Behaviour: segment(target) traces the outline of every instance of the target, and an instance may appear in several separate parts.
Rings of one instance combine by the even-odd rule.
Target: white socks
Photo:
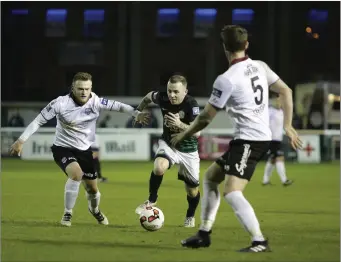
[[[230,204],[236,215],[238,219],[242,224],[246,230],[250,233],[252,237],[252,241],[263,241],[265,240],[260,229],[260,226],[258,220],[252,207],[248,201],[246,200],[241,191],[234,191],[224,196],[225,200]]]
[[[66,183],[65,186],[64,200],[65,212],[70,213],[72,213],[72,209],[74,208],[79,191],[79,186],[80,188],[81,181],[76,181],[69,178]]]
[[[265,184],[270,182],[270,178],[272,174],[273,170],[275,166],[269,161],[267,161],[265,167],[265,169],[263,179],[263,183]]]
[[[99,208],[100,199],[101,195],[99,191],[97,193],[93,194],[88,194],[86,191],[86,195],[88,200],[88,206],[90,210],[93,214],[95,214],[99,212]]]
[[[219,184],[205,179],[203,185],[203,196],[202,200],[201,217],[202,222],[199,229],[207,232],[211,230],[216,217],[217,212],[219,208],[220,202],[220,193],[218,188]]]
[[[285,166],[283,161],[276,161],[275,165],[268,161],[266,164],[263,179],[263,184],[268,183],[270,182],[270,178],[272,174],[274,167],[276,167],[276,170],[279,176],[282,183],[286,182],[287,180],[285,169]]]
[[[278,174],[280,178],[282,183],[286,182],[287,180],[285,169],[284,162],[282,161],[276,161],[276,169]]]

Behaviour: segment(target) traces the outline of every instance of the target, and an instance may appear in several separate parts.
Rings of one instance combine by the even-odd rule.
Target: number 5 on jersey
[[[259,89],[260,93],[260,96],[255,95],[255,103],[258,105],[262,104],[263,100],[263,87],[261,85],[257,85],[256,81],[259,80],[259,77],[257,76],[253,77],[251,79],[252,88],[255,94]]]

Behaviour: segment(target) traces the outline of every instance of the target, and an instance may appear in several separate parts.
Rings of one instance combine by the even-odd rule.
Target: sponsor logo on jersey
[[[241,159],[240,164],[235,164],[235,167],[236,169],[242,177],[244,175],[244,171],[247,166],[247,162],[249,157],[251,153],[250,144],[243,144],[244,147],[244,151]]]
[[[92,108],[86,108],[85,110],[85,114],[88,115],[90,115],[92,112],[93,114],[93,112]]]
[[[193,107],[192,109],[193,115],[199,115],[200,111],[199,107]]]
[[[215,88],[213,88],[212,93],[213,96],[220,98],[222,94],[222,91]]]
[[[47,105],[46,110],[48,113],[52,108],[52,106],[57,102],[54,100],[52,101]]]
[[[101,104],[105,105],[105,107],[108,103],[108,99],[102,98]]]
[[[253,110],[253,113],[257,115],[260,114],[262,114],[265,108],[265,104],[261,104],[260,106]]]

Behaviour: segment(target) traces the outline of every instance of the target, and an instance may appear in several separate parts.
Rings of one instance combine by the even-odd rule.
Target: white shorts
[[[179,151],[168,146],[166,142],[160,139],[158,142],[158,148],[155,154],[155,158],[158,157],[163,157],[167,159],[170,163],[169,169],[174,164],[178,165],[178,179],[183,181],[190,187],[195,187],[199,186],[199,182],[200,180],[199,176],[200,170],[200,160],[199,156],[198,151],[187,153]]]

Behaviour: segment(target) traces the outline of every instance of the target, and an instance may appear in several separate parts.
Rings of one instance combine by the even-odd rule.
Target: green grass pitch
[[[2,211],[1,218],[1,262],[16,261],[149,261],[284,261],[340,261],[340,173],[339,162],[321,164],[317,165],[287,164],[287,175],[296,182],[288,188],[282,187],[276,173],[272,174],[274,186],[262,187],[260,182],[262,178],[264,163],[259,163],[252,181],[244,193],[255,209],[264,234],[269,238],[273,253],[243,254],[234,251],[249,244],[251,239],[238,222],[227,203],[222,201],[212,236],[212,246],[207,249],[191,250],[180,247],[180,240],[190,236],[198,230],[182,227],[187,204],[184,186],[177,178],[175,167],[166,174],[160,190],[158,206],[162,209],[165,215],[165,226],[158,232],[147,232],[139,224],[138,218],[134,212],[135,208],[147,198],[149,177],[152,166],[152,162],[102,162],[103,174],[109,178],[109,183],[99,185],[102,194],[101,209],[108,217],[110,225],[106,227],[100,226],[88,212],[84,189],[81,189],[75,209],[71,228],[64,228],[58,225],[63,213],[63,196],[66,177],[53,162],[24,161],[3,159],[2,163],[1,184]],[[211,162],[202,162],[202,174]],[[196,216],[196,224],[200,223],[200,206]]]

